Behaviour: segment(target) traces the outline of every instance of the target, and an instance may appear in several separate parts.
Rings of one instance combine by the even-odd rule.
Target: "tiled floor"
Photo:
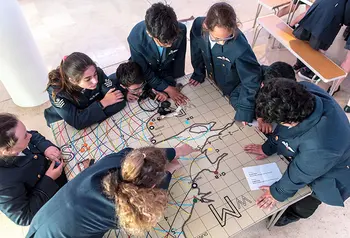
[[[133,25],[144,18],[146,9],[157,0],[102,0],[98,1],[92,0],[19,0],[22,9],[48,69],[56,67],[63,56],[75,51],[85,52],[95,60],[102,68],[124,60],[129,57],[128,47],[126,39]],[[341,238],[350,237],[350,202],[347,202],[348,207],[340,208],[322,205],[311,218],[282,228],[275,228],[271,231],[266,230],[264,221],[237,236],[253,238],[264,237],[316,237],[320,238],[337,237]],[[20,108],[14,104],[4,88],[0,82],[0,111],[15,113],[29,128],[38,130],[52,140],[52,135],[44,120],[43,109],[47,107],[47,103],[35,108]],[[278,60],[294,64],[295,58],[285,49],[270,49],[271,40],[268,40],[266,32],[262,31],[254,50],[261,64],[269,64]],[[175,10],[179,19],[204,15],[214,0],[169,0],[167,1]],[[244,32],[250,42],[253,36],[252,21],[255,15],[257,0],[229,0],[235,9],[242,24],[241,28]],[[4,215],[0,214],[0,237],[20,238],[25,236],[27,228],[18,227],[8,220]],[[335,62],[341,62],[345,56],[344,43],[340,35],[327,53]],[[342,85],[341,90],[335,97],[341,106],[345,105],[350,96],[350,80],[348,79]],[[192,69],[190,62],[189,46],[186,61],[186,72],[190,73]],[[115,70],[113,66],[106,69],[106,73],[110,73]],[[264,8],[261,15],[269,14]],[[327,88],[323,83],[322,87]]]

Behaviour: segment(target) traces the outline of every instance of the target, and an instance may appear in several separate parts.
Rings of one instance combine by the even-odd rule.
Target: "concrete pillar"
[[[18,4],[17,0],[0,0],[0,79],[16,105],[23,107],[32,107],[40,105],[48,100],[48,96],[46,92],[44,92],[47,81],[47,70],[25,19]]]

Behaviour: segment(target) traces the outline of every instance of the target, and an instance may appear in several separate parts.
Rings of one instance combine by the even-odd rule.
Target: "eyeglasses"
[[[221,39],[213,37],[209,32],[210,41],[211,40],[213,42],[227,41],[233,39],[234,37],[233,33],[231,36],[224,38]]]
[[[140,93],[138,92],[143,91],[144,88],[146,84],[145,82],[141,84],[141,86],[135,89],[131,89],[127,88],[127,89],[130,93],[135,94]]]

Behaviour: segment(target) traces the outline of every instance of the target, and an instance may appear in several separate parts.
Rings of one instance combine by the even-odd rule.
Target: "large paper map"
[[[76,164],[88,158],[99,159],[106,155],[120,150],[126,147],[138,147],[154,145],[160,147],[175,147],[183,143],[199,148],[200,152],[179,159],[183,167],[174,173],[169,189],[169,203],[163,220],[151,231],[144,237],[230,237],[244,229],[264,219],[294,199],[302,197],[309,193],[309,189],[302,189],[292,198],[282,203],[277,204],[277,207],[269,211],[259,209],[255,204],[256,198],[261,195],[261,191],[250,191],[249,187],[243,173],[242,168],[275,161],[283,174],[288,164],[278,156],[273,156],[261,161],[255,160],[255,156],[246,154],[243,150],[243,146],[252,143],[263,143],[265,137],[253,127],[238,127],[234,121],[235,112],[227,100],[209,80],[197,87],[187,85],[190,76],[185,76],[177,81],[187,86],[181,90],[192,102],[182,110],[177,117],[165,118],[160,118],[156,111],[158,104],[151,100],[146,100],[139,105],[138,103],[127,104],[125,109],[100,124],[78,131],[61,121],[52,125],[52,131],[56,139],[57,144],[61,146],[67,166],[66,171],[68,177],[72,178],[81,171]],[[125,232],[118,230],[111,230],[104,237],[129,237]]]

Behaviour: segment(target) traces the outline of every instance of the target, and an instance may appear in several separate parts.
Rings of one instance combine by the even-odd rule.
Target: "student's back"
[[[151,229],[163,216],[167,203],[167,189],[174,171],[180,164],[175,160],[180,156],[185,156],[196,151],[188,145],[184,145],[175,149],[171,148],[164,149],[152,147],[145,147],[136,149],[126,148],[117,153],[111,154],[103,158],[79,174],[58,192],[54,198],[35,216],[26,237],[45,238],[89,238],[102,237],[104,233],[113,228],[123,228],[129,234],[139,234]],[[174,158],[176,163],[173,163]]]
[[[26,237],[47,238],[54,238],[58,237],[62,238],[97,237],[101,238],[109,229],[117,228],[117,222],[115,216],[115,205],[114,201],[107,198],[103,193],[103,189],[101,185],[101,180],[108,174],[108,170],[113,169],[120,168],[121,160],[131,149],[125,149],[117,154],[112,154],[105,157],[89,168],[82,172],[65,186],[62,190],[57,193],[37,215],[34,219],[29,231]]]

